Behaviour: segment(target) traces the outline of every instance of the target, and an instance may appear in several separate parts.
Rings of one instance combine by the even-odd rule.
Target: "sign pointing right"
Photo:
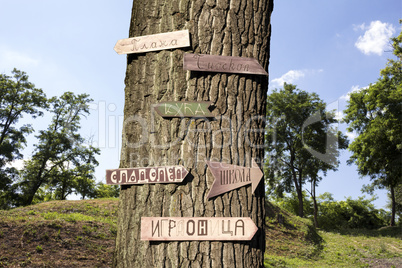
[[[252,193],[253,193],[264,175],[253,158],[252,163],[252,168],[243,167],[219,162],[215,162],[207,161],[207,164],[215,180],[208,195],[208,199],[238,188],[252,183]]]

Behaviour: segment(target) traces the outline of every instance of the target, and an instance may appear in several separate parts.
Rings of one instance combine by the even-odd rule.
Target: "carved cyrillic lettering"
[[[167,173],[166,175],[165,170],[164,168],[160,168],[159,171],[159,180],[160,182],[167,181]]]
[[[146,181],[146,170],[144,169],[139,169],[139,181],[144,182],[142,181]]]
[[[207,220],[199,220],[198,223],[198,235],[200,236],[204,236],[208,235],[207,228],[208,223]]]
[[[235,224],[235,237],[237,234],[237,228],[241,228],[242,232],[243,237],[245,233],[244,229],[245,225],[244,227],[244,221],[240,219],[241,220],[237,220]],[[241,224],[242,225],[238,225],[239,221]]]
[[[230,62],[230,68],[229,69],[233,71],[235,71],[235,66],[233,62],[232,61],[231,59]]]
[[[138,51],[139,48],[136,46],[136,43],[140,41],[142,39],[132,39],[131,43],[133,44],[132,51]]]
[[[195,112],[195,115],[203,113],[201,114],[205,115],[205,112],[204,112],[200,103],[198,103],[197,108]]]
[[[158,237],[159,237],[161,236],[160,232],[159,221],[157,221],[157,224],[154,229],[154,222],[152,219],[152,237],[154,237],[156,231],[158,231]]]
[[[171,235],[171,230],[176,227],[176,221],[172,220],[169,220],[169,227],[168,227],[169,229],[168,234],[170,238]],[[172,222],[174,225],[175,226],[172,226]]]
[[[132,170],[132,173],[130,174],[129,181],[132,182],[137,182],[137,178],[135,172],[135,170]]]
[[[194,220],[190,220],[187,222],[186,231],[188,235],[194,235],[195,231],[195,224]],[[190,233],[190,231],[190,222],[192,226],[192,228],[191,226],[192,230]]]
[[[111,174],[111,180],[113,183],[117,183],[117,171],[113,171]]]
[[[164,107],[165,105],[165,114],[172,114],[175,112],[171,110],[172,105],[165,103]]]
[[[174,167],[169,167],[168,170],[168,179],[169,181],[173,181],[175,180],[174,173]]]
[[[154,182],[157,181],[158,175],[157,177],[158,173],[157,169],[153,168],[151,168],[149,174],[149,180],[150,182]]]
[[[201,56],[200,55],[196,55],[197,57],[197,67],[200,69],[205,69],[201,67],[200,60]]]
[[[119,175],[120,180],[117,182],[119,183],[123,182],[127,182],[127,176],[128,178],[127,174],[127,170],[122,170],[120,173],[120,177]]]
[[[182,104],[181,102],[179,107],[179,103],[174,104],[176,105],[176,111],[177,111],[175,115],[175,116],[183,114],[182,113],[181,108],[182,110],[183,102]]]
[[[184,103],[184,113],[188,112],[186,111],[189,110],[191,115],[195,114],[194,113],[191,108],[190,104],[188,103]]]
[[[224,228],[225,230],[224,224],[224,220],[222,220],[222,234],[231,234],[229,235],[233,236],[233,231],[230,230],[230,220],[227,220],[227,229],[225,232]]]

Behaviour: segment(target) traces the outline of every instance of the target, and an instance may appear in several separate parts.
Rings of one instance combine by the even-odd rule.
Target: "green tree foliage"
[[[357,163],[359,173],[363,176],[369,176],[372,182],[371,186],[366,188],[372,191],[376,188],[384,188],[390,191],[392,206],[392,215],[390,225],[395,225],[396,204],[395,197],[395,187],[402,182],[402,129],[401,125],[402,119],[402,31],[397,38],[392,38],[393,53],[397,58],[388,60],[387,66],[380,73],[380,77],[375,84],[370,84],[368,88],[364,88],[357,92],[351,94],[345,113],[345,120],[349,125],[348,131],[355,131],[359,136],[350,144],[349,148],[352,153],[349,163]]]
[[[119,197],[120,193],[120,186],[118,185],[108,185],[101,182],[96,185],[95,196],[97,198],[115,198]]]
[[[353,229],[357,228],[374,229],[382,227],[386,225],[387,220],[389,220],[390,214],[382,209],[375,209],[373,202],[376,198],[374,197],[367,199],[363,196],[356,199],[349,197],[343,201],[335,201],[331,193],[327,192],[318,196],[316,201],[319,208],[317,220],[320,228],[328,230],[341,229],[348,228]],[[298,196],[293,192],[289,195],[285,195],[281,198],[276,198],[271,201],[295,215],[298,215]],[[312,197],[308,198],[307,192],[303,191],[303,209],[306,217],[313,219],[314,210]]]
[[[25,169],[22,173],[22,180],[19,185],[23,194],[21,202],[22,206],[31,204],[38,190],[43,186],[47,185],[56,189],[55,193],[56,198],[60,199],[64,199],[68,194],[72,193],[76,179],[82,176],[86,176],[91,178],[95,167],[98,163],[95,158],[95,154],[99,154],[99,149],[85,144],[85,140],[79,133],[81,116],[86,116],[89,112],[88,104],[90,100],[87,94],[75,95],[70,92],[66,92],[59,98],[55,97],[49,100],[51,106],[50,111],[53,115],[52,121],[47,130],[40,131],[37,137],[39,141],[35,146],[34,153],[31,160],[26,161]]]
[[[16,169],[6,166],[6,164],[22,157],[21,151],[26,144],[26,136],[34,131],[31,124],[24,124],[17,127],[17,123],[26,115],[30,115],[34,118],[43,114],[42,108],[47,108],[46,97],[42,90],[35,88],[34,84],[30,83],[25,72],[14,69],[12,72],[13,76],[11,77],[4,74],[0,74],[0,208],[4,208],[12,205],[12,200],[16,197],[15,188],[12,183],[18,178],[18,173]]]
[[[289,194],[285,194],[281,197],[276,196],[271,199],[275,204],[291,213],[295,215],[298,215],[299,211],[299,202],[297,194],[294,191]],[[313,215],[314,214],[313,203],[311,198],[309,198],[308,194],[306,191],[302,191],[303,199],[303,214],[308,217]]]
[[[325,193],[324,195],[320,195],[318,199],[319,207],[319,214],[318,219],[320,227],[326,229],[356,228],[376,229],[385,226],[389,215],[382,209],[379,210],[375,208],[372,202],[375,200],[375,196],[370,199],[365,199],[365,197],[359,197],[354,201],[350,196],[344,201],[335,201],[330,193]]]
[[[297,89],[295,85],[285,83],[282,90],[275,90],[268,96],[267,107],[267,130],[266,138],[268,158],[265,165],[265,176],[270,189],[274,189],[275,193],[280,196],[282,192],[290,192],[294,190],[298,196],[299,210],[298,215],[303,216],[303,192],[302,188],[305,183],[310,182],[312,186],[311,194],[315,200],[315,187],[322,178],[317,175],[321,172],[325,175],[328,170],[336,170],[338,163],[337,157],[339,148],[343,149],[347,147],[347,138],[330,125],[337,122],[333,112],[326,111],[326,105],[319,97],[316,93],[309,93]]]

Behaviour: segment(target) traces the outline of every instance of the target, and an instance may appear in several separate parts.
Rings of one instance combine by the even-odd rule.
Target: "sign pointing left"
[[[210,118],[215,116],[210,112],[209,108],[212,104],[212,102],[176,102],[162,102],[155,105],[154,106],[155,111],[161,116],[165,118],[171,118],[175,117],[182,118],[186,117],[195,118]]]
[[[182,31],[178,31],[158,34],[142,36],[131,38],[118,40],[114,48],[115,51],[119,54],[143,53],[145,52],[163,50],[190,46],[189,30],[184,30]]]
[[[208,195],[208,199],[238,188],[247,185],[252,184],[252,193],[253,193],[261,180],[263,176],[263,174],[261,170],[253,159],[251,168],[244,167],[218,162],[213,162],[207,161],[207,164],[212,174],[215,179],[213,184]]]
[[[112,169],[106,170],[106,184],[140,184],[163,183],[181,183],[189,172],[181,165],[179,166],[174,166],[152,167],[131,168],[119,169]]]

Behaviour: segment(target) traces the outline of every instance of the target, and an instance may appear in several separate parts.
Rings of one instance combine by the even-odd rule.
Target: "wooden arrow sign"
[[[259,63],[256,59],[243,57],[221,56],[212,55],[184,53],[183,66],[184,70],[199,71],[210,72],[233,73],[253,74],[269,76],[265,70]]]
[[[182,31],[178,31],[158,34],[142,36],[131,38],[118,40],[114,48],[115,51],[119,54],[144,53],[145,52],[163,50],[190,46],[190,42],[189,33],[187,29]]]
[[[256,163],[253,158],[252,163],[252,168],[243,167],[224,163],[207,161],[207,164],[212,174],[215,179],[213,184],[208,195],[208,199],[227,192],[252,183],[252,194],[255,190],[263,176],[262,172]]]
[[[251,240],[257,231],[258,229],[250,217],[168,217],[141,217],[141,240],[156,241],[191,241],[195,240],[212,241],[226,241],[247,240]]]
[[[208,108],[213,102],[162,102],[155,105],[154,106],[155,111],[161,116],[165,118],[170,118],[177,117],[181,118],[185,117],[196,118],[209,118],[214,116]]]
[[[137,184],[160,183],[181,183],[189,172],[182,166],[166,166],[164,167],[148,167],[134,168],[116,169],[112,169],[106,170],[106,184]]]

